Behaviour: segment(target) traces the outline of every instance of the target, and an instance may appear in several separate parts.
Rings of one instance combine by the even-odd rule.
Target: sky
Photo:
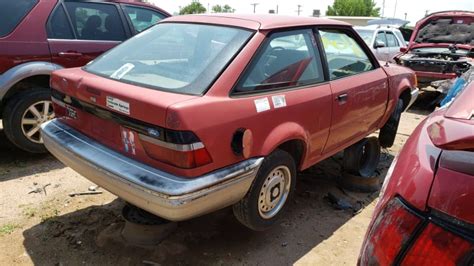
[[[383,2],[385,2],[384,17],[394,17],[405,19],[405,12],[411,25],[413,25],[424,16],[427,10],[430,13],[445,10],[465,10],[474,11],[474,0],[375,0],[377,7],[382,8]],[[227,4],[236,9],[236,13],[253,13],[253,7],[252,3],[259,3],[256,7],[256,13],[267,13],[271,9],[275,9],[278,4],[279,14],[290,15],[297,15],[297,5],[301,5],[301,16],[308,16],[312,15],[313,9],[320,9],[323,15],[327,9],[327,6],[332,4],[334,0],[237,0],[199,0],[207,8],[217,4],[223,5]],[[179,8],[185,6],[191,2],[191,0],[148,0],[172,14],[179,11]]]

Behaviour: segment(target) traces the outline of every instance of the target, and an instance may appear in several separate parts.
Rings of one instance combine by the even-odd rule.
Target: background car
[[[131,1],[85,1],[55,0],[17,0],[13,1],[0,1],[0,16],[2,20],[0,27],[0,117],[2,121],[5,134],[12,143],[23,150],[31,152],[45,152],[40,131],[40,125],[54,116],[50,99],[49,78],[52,71],[63,68],[83,66],[104,52],[162,19],[170,16],[167,12],[149,4]]]
[[[364,26],[354,27],[355,29],[367,44],[375,55],[378,60],[383,61],[392,61],[392,58],[400,52],[400,48],[406,47],[406,42],[402,34],[398,28],[393,26],[387,25],[372,25],[368,26]]]
[[[474,265],[474,105],[474,83],[470,83],[447,108],[443,108],[433,113],[416,128],[389,169],[371,222],[359,258],[359,265]]]

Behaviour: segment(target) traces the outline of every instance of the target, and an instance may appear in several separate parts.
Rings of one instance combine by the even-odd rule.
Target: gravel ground
[[[367,194],[346,192],[338,188],[335,179],[340,174],[341,154],[337,155],[300,174],[298,178],[297,190],[286,217],[267,232],[253,232],[240,225],[233,216],[230,208],[178,224],[178,229],[158,245],[146,247],[133,246],[118,237],[124,222],[120,215],[124,203],[113,195],[99,188],[102,194],[70,197],[69,193],[88,191],[93,184],[56,160],[50,155],[30,155],[11,147],[6,140],[0,127],[0,258],[0,265],[159,265],[243,265],[355,265],[361,244],[377,200],[377,193]],[[392,148],[383,151],[379,171],[384,175],[392,160],[414,128],[424,117],[423,113],[411,111],[403,115],[396,142]],[[343,198],[355,206],[363,206],[357,213],[352,210],[337,210],[325,199],[329,192]]]

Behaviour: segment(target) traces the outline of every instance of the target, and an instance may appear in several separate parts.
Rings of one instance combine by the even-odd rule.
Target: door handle
[[[348,97],[348,95],[349,94],[346,93],[338,95],[336,99],[340,102],[346,102]]]
[[[78,52],[59,52],[59,57],[79,57],[83,56],[83,54]]]

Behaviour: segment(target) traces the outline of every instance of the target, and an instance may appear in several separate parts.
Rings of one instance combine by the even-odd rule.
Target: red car
[[[359,265],[474,265],[474,100],[474,83],[470,83],[449,107],[436,111],[421,123],[412,134],[388,171],[373,218],[365,239],[359,259]]]
[[[66,0],[1,0],[0,5],[0,115],[5,134],[14,145],[28,152],[46,152],[40,132],[40,124],[54,117],[49,86],[49,79],[52,71],[63,68],[83,66],[94,58],[128,38],[152,25],[159,20],[170,16],[168,13],[152,5],[136,1]]]
[[[429,86],[436,87],[440,86],[432,81],[452,79],[467,71],[474,63],[474,12],[470,11],[444,11],[431,14],[418,22],[411,36],[409,44],[407,48],[401,48],[402,53],[395,57],[395,61],[399,64],[413,69],[416,73],[421,89]],[[445,93],[444,88],[440,87],[440,92]]]
[[[169,18],[110,51],[83,68],[56,71],[52,76],[53,100],[57,119],[43,125],[45,146],[59,159],[89,179],[129,202],[163,218],[179,221],[232,205],[237,219],[254,230],[266,229],[280,216],[294,190],[297,170],[302,170],[358,142],[381,127],[387,146],[393,142],[401,112],[417,97],[416,81],[412,71],[398,66],[381,66],[362,40],[349,24],[323,19],[276,16],[195,15]]]

